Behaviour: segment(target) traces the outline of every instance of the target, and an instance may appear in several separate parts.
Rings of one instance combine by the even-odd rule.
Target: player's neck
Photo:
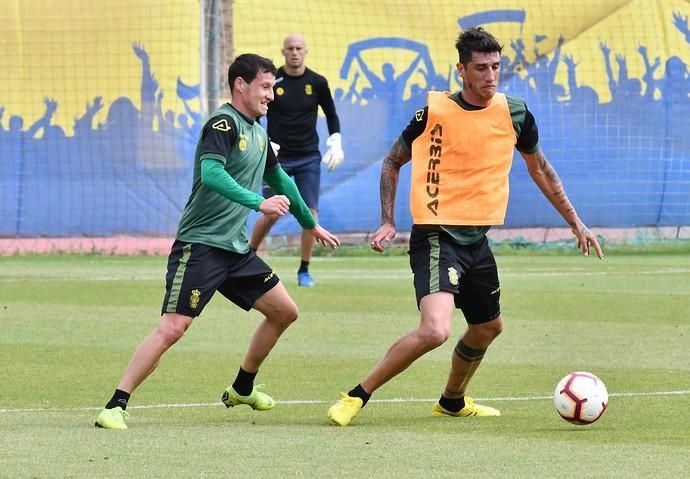
[[[306,69],[306,67],[304,64],[298,67],[292,67],[288,65],[283,65],[283,69],[285,73],[289,76],[299,76],[303,75]]]
[[[244,116],[250,123],[255,120],[259,116],[253,115],[251,110],[245,103],[240,100],[242,99],[236,99],[235,101],[231,100],[230,104],[233,108]]]
[[[484,108],[489,106],[492,102],[492,98],[482,98],[477,95],[473,94],[471,91],[462,89],[460,92],[460,95],[463,101],[468,104],[475,107],[480,108]]]

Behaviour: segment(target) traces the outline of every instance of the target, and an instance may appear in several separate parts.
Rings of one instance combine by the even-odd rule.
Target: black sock
[[[124,410],[126,410],[130,396],[130,393],[123,391],[119,389],[116,389],[112,397],[105,407],[107,409],[112,409],[119,406]]]
[[[253,389],[254,380],[258,372],[259,371],[251,373],[246,371],[244,371],[241,367],[238,372],[237,376],[232,386],[238,394],[243,396],[247,396],[251,394]]]
[[[299,268],[298,273],[308,272],[309,264],[311,262],[302,260]]]
[[[371,398],[371,394],[366,392],[362,387],[360,383],[356,387],[351,390],[348,394],[348,396],[361,398],[363,402],[363,408],[367,403],[370,398]]]
[[[458,412],[465,407],[464,396],[460,398],[446,398],[443,394],[439,400],[439,405],[449,412],[457,413]]]

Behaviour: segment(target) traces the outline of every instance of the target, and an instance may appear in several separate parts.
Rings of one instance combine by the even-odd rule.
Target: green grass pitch
[[[380,390],[347,429],[328,425],[326,408],[365,375],[395,339],[416,326],[418,318],[406,257],[369,254],[362,257],[318,257],[311,268],[318,285],[311,290],[296,287],[297,258],[268,257],[300,307],[300,320],[288,330],[256,378],[279,402],[274,410],[261,413],[245,408],[225,409],[218,398],[233,378],[259,315],[243,312],[218,296],[130,400],[129,431],[96,430],[93,419],[112,392],[137,343],[157,324],[167,260],[163,257],[44,256],[0,257],[0,362],[2,369],[0,396],[0,478],[164,477],[169,478],[324,478],[355,477],[390,478],[687,478],[690,462],[690,259],[688,255],[611,255],[603,261],[575,256],[498,256],[506,330],[489,351],[470,388],[470,395],[502,410],[501,418],[452,419],[431,417],[430,409],[445,384],[452,349],[465,325],[458,312],[451,340],[419,361]],[[551,398],[558,379],[572,370],[591,370],[606,382],[610,395],[609,409],[597,423],[586,427],[570,425],[557,416]]]

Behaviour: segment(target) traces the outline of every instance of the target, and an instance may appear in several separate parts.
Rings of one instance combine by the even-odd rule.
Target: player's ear
[[[243,93],[244,89],[245,82],[242,77],[238,76],[235,81],[234,88],[234,90],[240,93]]]
[[[465,73],[463,64],[459,62],[456,65],[457,71],[461,78],[464,78],[464,73]]]

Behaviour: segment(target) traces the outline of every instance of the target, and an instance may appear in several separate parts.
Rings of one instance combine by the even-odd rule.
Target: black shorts
[[[448,233],[442,231],[426,230],[417,226],[413,226],[410,237],[410,264],[414,277],[414,284],[418,308],[421,300],[426,295],[441,291],[453,293],[456,308],[461,309],[468,324],[481,324],[497,318],[500,314],[500,287],[496,263],[486,237],[471,245],[458,245]]]
[[[192,317],[199,316],[214,294],[217,291],[244,310],[250,310],[256,301],[279,282],[279,278],[268,265],[251,250],[245,255],[198,243],[186,243],[175,239],[168,260],[166,283],[166,292],[162,307],[162,313],[177,313]]]

